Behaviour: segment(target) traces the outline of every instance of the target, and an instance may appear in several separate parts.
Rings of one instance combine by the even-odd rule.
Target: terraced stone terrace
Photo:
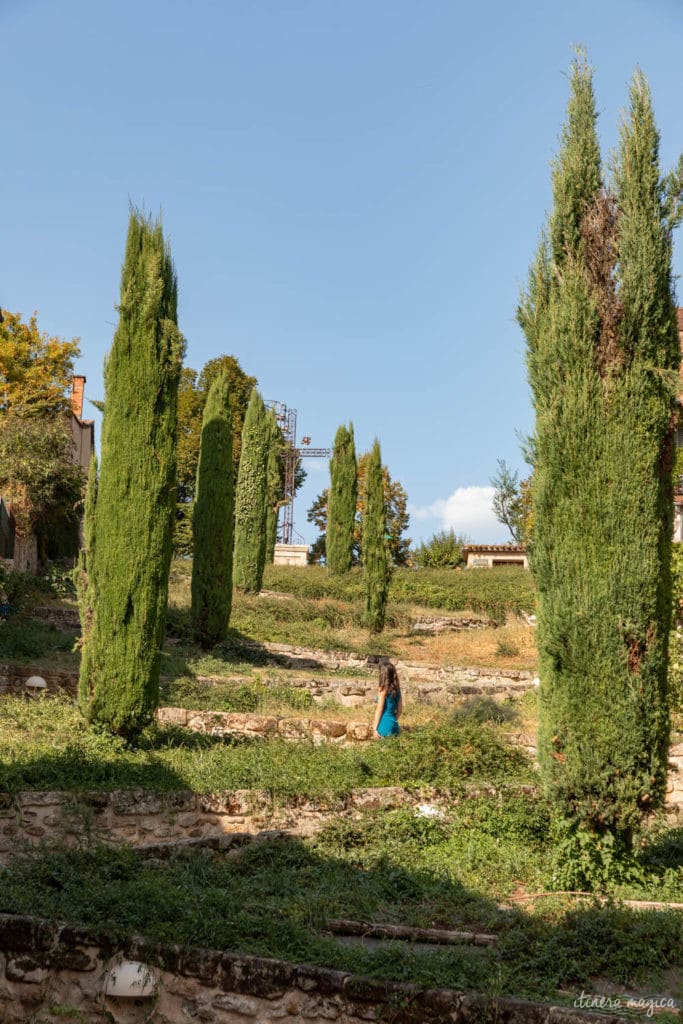
[[[74,961],[73,943],[104,970],[114,956],[131,956],[158,967],[164,987],[159,1014],[172,996],[178,1017],[227,1024],[240,1020],[401,1020],[482,1019],[497,1004],[503,1019],[544,1020],[545,1009],[508,1006],[504,998],[523,997],[572,1007],[581,990],[682,998],[683,916],[677,909],[635,907],[619,901],[683,902],[683,831],[675,817],[652,819],[629,875],[598,896],[549,894],[553,887],[553,840],[533,758],[536,711],[532,625],[523,618],[534,606],[514,595],[506,622],[476,594],[465,607],[459,590],[443,599],[445,581],[431,582],[443,605],[394,602],[379,651],[359,626],[354,574],[345,594],[329,593],[323,573],[271,571],[266,597],[239,600],[229,641],[207,654],[193,647],[187,625],[187,566],[176,570],[163,670],[161,710],[134,750],[87,726],[73,702],[77,658],[72,601],[48,602],[0,641],[0,915],[28,915],[38,923],[22,926],[0,988],[0,1005],[50,1022],[50,990],[99,1023],[88,973],[60,973],[44,951],[45,934]],[[369,739],[379,655],[397,662],[407,707],[400,738],[382,744]],[[261,958],[312,965],[306,984],[288,967],[276,968],[288,980],[263,1001],[255,982],[237,982],[234,967],[218,966],[227,957],[243,957],[262,978]],[[407,983],[450,990],[416,1016],[421,990],[399,989]],[[168,946],[208,950],[179,972]],[[48,682],[45,696],[27,698],[25,680],[39,670]],[[344,1002],[359,973],[373,980],[354,1004]],[[476,1015],[469,1018],[458,992],[479,992]],[[474,584],[507,593],[510,577]],[[39,921],[69,923],[73,939]],[[431,619],[429,631],[413,628],[420,619]],[[409,577],[400,586],[429,588]]]

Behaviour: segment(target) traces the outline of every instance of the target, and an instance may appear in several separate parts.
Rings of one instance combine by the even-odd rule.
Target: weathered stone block
[[[213,999],[212,1004],[216,1008],[238,1014],[247,1017],[256,1017],[258,1013],[258,1005],[255,1000],[242,996],[227,994],[219,994]]]

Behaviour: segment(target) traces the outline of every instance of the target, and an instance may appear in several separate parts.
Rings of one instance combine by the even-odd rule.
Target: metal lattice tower
[[[284,489],[280,529],[283,544],[293,544],[295,535],[303,540],[294,528],[294,511],[295,481],[297,464],[301,458],[330,458],[333,449],[310,447],[310,437],[306,436],[302,438],[302,447],[297,447],[297,410],[289,408],[283,403],[275,400],[265,402],[267,408],[274,411],[277,424],[281,431],[285,443],[281,452],[284,474]]]

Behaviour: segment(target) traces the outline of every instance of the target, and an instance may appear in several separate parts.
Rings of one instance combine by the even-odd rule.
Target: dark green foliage
[[[274,558],[274,551],[277,540],[277,532],[279,505],[283,489],[281,452],[282,436],[277,424],[274,411],[270,409],[267,414],[267,427],[269,435],[269,441],[266,472],[267,478],[266,540],[265,562],[272,565]]]
[[[368,628],[373,632],[381,632],[384,627],[390,575],[390,567],[387,546],[386,508],[383,484],[381,456],[379,442],[375,440],[369,459],[366,478],[366,494],[365,513],[362,524],[362,552],[366,605],[365,617]]]
[[[550,243],[542,242],[518,316],[528,341],[528,364],[536,415],[532,493],[535,518],[532,565],[538,588],[538,642],[541,685],[539,751],[545,784],[576,863],[591,863],[581,852],[593,832],[592,849],[627,850],[642,814],[657,805],[664,793],[668,731],[666,682],[670,595],[672,417],[679,359],[670,265],[671,253],[664,192],[658,169],[658,140],[646,86],[640,74],[635,77],[629,114],[623,125],[613,193],[602,186],[590,68],[579,57],[573,67],[569,113],[554,174],[554,210],[550,220]],[[579,869],[573,882],[586,885],[590,880]]]
[[[191,614],[195,635],[203,648],[211,647],[225,638],[230,617],[232,597],[233,523],[233,463],[232,418],[227,374],[221,374],[214,379],[204,408],[193,517],[193,565],[191,589]]]
[[[329,490],[326,543],[326,556],[328,569],[332,575],[347,573],[353,565],[355,520],[357,496],[357,469],[353,427],[351,423],[348,429],[342,424],[338,429],[335,437],[333,454],[330,464],[330,477],[331,481]]]
[[[419,568],[456,568],[464,563],[463,548],[468,541],[466,537],[456,534],[454,529],[438,531],[426,542],[422,542],[415,550],[413,554],[413,561]]]
[[[244,591],[258,593],[261,588],[265,562],[266,544],[267,465],[270,442],[270,432],[264,403],[258,391],[254,388],[246,413],[242,437],[242,447],[235,501],[235,538],[233,580],[235,586]]]
[[[74,573],[81,630],[81,660],[79,686],[80,698],[85,707],[89,698],[89,693],[87,681],[90,677],[90,671],[87,661],[92,651],[92,645],[88,642],[91,636],[94,616],[95,598],[93,574],[91,570],[94,558],[95,520],[95,512],[97,501],[98,479],[98,461],[94,451],[91,457],[86,491],[83,527],[83,545],[79,553],[78,560]]]
[[[175,494],[176,399],[184,343],[177,326],[177,284],[169,249],[164,241],[161,224],[134,210],[131,214],[122,275],[119,322],[105,367],[105,412],[102,430],[100,471],[88,575],[95,594],[93,623],[86,640],[81,679],[81,700],[88,718],[131,740],[151,718],[157,705],[161,648],[164,635]]]

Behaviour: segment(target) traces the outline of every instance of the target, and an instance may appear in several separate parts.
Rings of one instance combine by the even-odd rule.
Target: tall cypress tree
[[[381,455],[379,442],[375,439],[368,464],[366,480],[366,510],[362,525],[362,555],[366,601],[365,611],[366,623],[372,632],[381,632],[384,628],[390,573],[386,536],[386,507],[383,483]]]
[[[335,437],[333,454],[330,464],[330,487],[328,501],[326,552],[327,565],[331,574],[343,574],[351,569],[353,562],[353,554],[355,519],[357,498],[357,468],[354,439],[353,424],[348,429],[342,424],[338,429]]]
[[[177,281],[168,246],[164,241],[161,224],[135,210],[131,212],[122,277],[118,325],[105,367],[105,410],[102,431],[100,470],[94,521],[95,542],[91,551],[92,579],[96,597],[92,627],[85,641],[80,690],[89,717],[115,733],[133,739],[151,718],[158,703],[160,659],[165,629],[172,526],[175,504],[176,399],[184,342],[177,326]]]
[[[87,709],[89,694],[87,688],[83,689],[83,680],[89,678],[89,672],[85,663],[89,649],[88,640],[91,635],[95,604],[95,597],[92,564],[94,556],[94,522],[97,499],[98,473],[97,455],[93,451],[90,462],[85,500],[83,527],[83,544],[79,553],[76,571],[76,587],[81,628],[81,676],[79,682],[79,699],[84,709]]]
[[[277,423],[274,410],[267,411],[267,427],[269,438],[267,465],[266,547],[265,556],[266,564],[272,564],[274,557],[274,551],[277,540],[277,529],[279,504],[282,492],[281,455],[282,435]]]
[[[553,210],[518,315],[527,338],[529,374],[535,409],[533,497],[535,518],[531,564],[538,584],[538,636],[540,687],[539,760],[564,843],[566,884],[589,881],[589,870],[577,853],[592,841],[594,865],[605,851],[628,850],[641,814],[662,798],[666,766],[666,641],[670,608],[668,566],[671,525],[670,457],[672,410],[678,357],[664,198],[657,163],[657,136],[641,79],[633,94],[630,118],[623,130],[616,196],[602,185],[591,71],[580,56],[573,65],[568,115],[553,179]]]
[[[267,464],[270,436],[264,403],[258,391],[254,388],[245,418],[242,437],[242,447],[235,501],[235,536],[233,577],[235,586],[246,592],[258,593],[261,588],[265,562],[266,542]]]
[[[232,597],[233,523],[233,475],[232,416],[227,374],[222,373],[212,383],[204,410],[202,426],[193,518],[192,618],[194,630],[202,646],[207,649],[225,638],[230,617]]]

